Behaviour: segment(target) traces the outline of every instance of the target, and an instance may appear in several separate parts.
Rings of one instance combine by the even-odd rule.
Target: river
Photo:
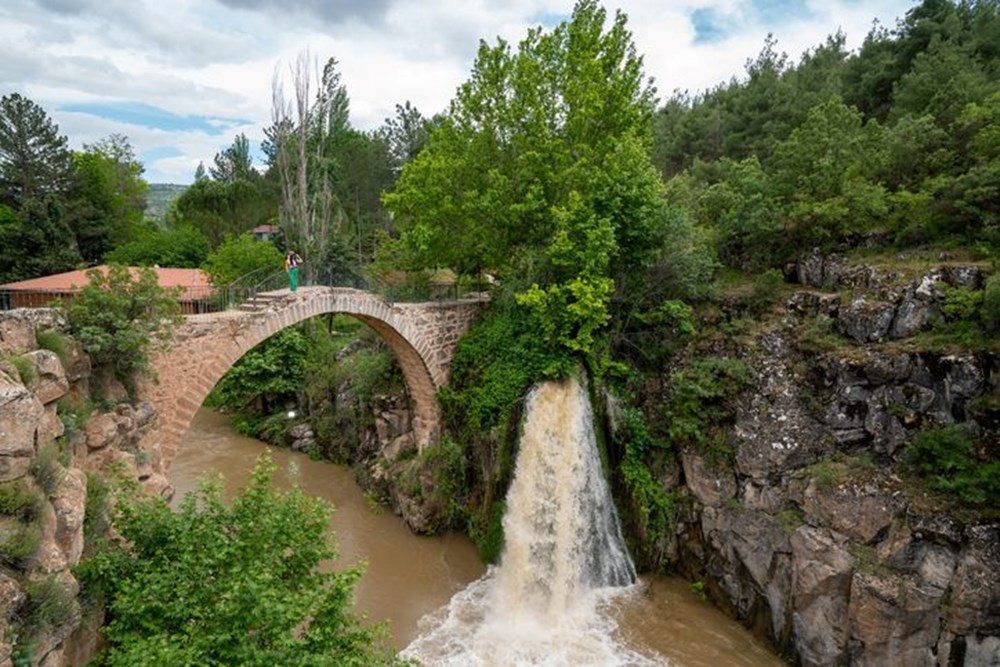
[[[336,508],[331,524],[339,552],[338,566],[368,563],[356,590],[358,611],[377,621],[387,621],[395,645],[401,649],[420,635],[419,619],[445,607],[454,596],[482,578],[486,571],[469,539],[459,533],[427,538],[413,535],[396,516],[372,504],[355,482],[350,469],[281,449],[270,450],[279,468],[274,481],[283,486],[296,482],[309,493],[330,501]],[[774,667],[783,664],[736,622],[699,597],[687,583],[677,578],[644,576],[627,594],[616,597],[607,612],[612,623],[618,625],[617,642],[658,663],[681,667]],[[168,473],[179,497],[197,489],[199,478],[207,474],[221,474],[229,493],[247,481],[255,460],[267,445],[234,432],[227,417],[201,408],[192,424]]]

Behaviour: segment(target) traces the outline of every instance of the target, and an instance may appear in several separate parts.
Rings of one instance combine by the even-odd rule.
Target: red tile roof
[[[184,287],[181,300],[189,300],[205,296],[210,290],[211,284],[207,275],[199,269],[183,268],[164,268],[154,267],[153,271],[157,274],[160,287]],[[13,290],[59,292],[73,292],[89,283],[86,273],[87,270],[78,270],[0,285],[0,289]],[[109,267],[105,264],[94,268],[106,273]],[[138,267],[129,267],[134,276],[138,271]]]

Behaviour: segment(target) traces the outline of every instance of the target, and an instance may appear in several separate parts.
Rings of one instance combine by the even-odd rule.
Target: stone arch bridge
[[[328,313],[340,313],[350,315],[371,327],[391,348],[404,375],[411,399],[415,437],[421,448],[439,437],[440,413],[435,394],[448,380],[452,357],[459,338],[466,332],[483,304],[480,300],[388,304],[378,295],[358,289],[327,287],[302,287],[296,297],[284,290],[262,310],[246,312],[232,310],[216,313],[190,316],[175,329],[171,344],[154,358],[152,365],[158,381],[147,385],[144,396],[157,411],[157,424],[143,437],[142,448],[156,457],[165,470],[171,463],[196,411],[217,382],[245,353],[280,330],[305,320]]]

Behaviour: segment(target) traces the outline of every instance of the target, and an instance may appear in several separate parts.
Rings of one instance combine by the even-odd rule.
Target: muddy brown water
[[[339,553],[337,567],[366,563],[366,569],[357,586],[357,610],[374,621],[386,621],[396,646],[402,648],[419,634],[418,619],[446,605],[452,597],[487,571],[471,542],[463,535],[454,533],[433,537],[414,536],[396,516],[372,504],[355,482],[350,469],[285,450],[270,448],[259,441],[239,435],[231,426],[227,416],[201,408],[185,437],[168,475],[176,490],[175,500],[197,489],[199,479],[206,474],[221,474],[229,494],[246,482],[257,457],[268,448],[278,466],[275,482],[284,487],[297,482],[306,492],[330,501],[336,509],[331,524]],[[698,596],[683,579],[645,575],[635,591],[616,600],[611,611],[618,623],[623,643],[638,652],[675,667],[774,667],[783,663],[743,628]]]

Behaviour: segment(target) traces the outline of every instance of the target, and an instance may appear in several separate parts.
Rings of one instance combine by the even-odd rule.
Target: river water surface
[[[445,607],[453,597],[487,573],[470,541],[459,533],[430,538],[413,535],[397,517],[372,505],[356,484],[350,469],[284,450],[270,450],[279,469],[274,482],[284,486],[296,481],[309,493],[330,501],[337,508],[331,524],[339,552],[338,566],[368,563],[357,587],[357,610],[375,621],[387,621],[396,647],[403,648],[420,635],[419,619]],[[696,595],[684,581],[674,578],[644,576],[628,595],[616,597],[609,614],[618,627],[617,642],[656,663],[680,667],[775,667],[782,663],[743,628]],[[221,474],[230,493],[247,481],[255,460],[267,445],[234,432],[227,417],[201,408],[191,426],[168,473],[179,497],[197,489],[200,476]]]

